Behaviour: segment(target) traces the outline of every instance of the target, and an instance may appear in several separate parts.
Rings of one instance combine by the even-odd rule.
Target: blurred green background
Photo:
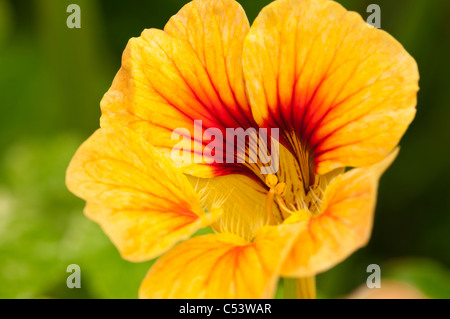
[[[136,298],[139,285],[152,262],[136,264],[124,261],[99,227],[82,215],[83,202],[68,192],[64,184],[65,170],[76,149],[99,125],[99,103],[120,66],[120,58],[129,38],[139,35],[144,28],[159,28],[188,1],[100,0],[0,0],[0,294],[0,298]],[[320,297],[342,297],[364,283],[368,275],[365,268],[370,264],[380,264],[383,277],[409,282],[430,298],[450,298],[450,146],[450,26],[450,2],[446,0],[413,0],[381,1],[341,0],[345,8],[359,12],[365,19],[367,4],[376,3],[381,6],[382,27],[400,41],[418,62],[421,78],[417,116],[401,143],[400,155],[381,181],[374,231],[369,245],[335,268],[317,277]],[[66,288],[67,268],[72,262],[81,266],[82,289]],[[68,29],[66,8],[71,2],[81,6],[81,29]],[[242,4],[251,22],[268,1],[242,0]]]

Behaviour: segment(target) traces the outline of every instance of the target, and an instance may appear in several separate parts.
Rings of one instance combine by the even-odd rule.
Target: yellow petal
[[[229,0],[216,1],[196,0],[187,5],[169,21],[164,31],[152,29],[145,30],[140,37],[131,39],[123,55],[122,66],[101,104],[102,112],[101,127],[125,126],[141,134],[154,146],[169,158],[175,145],[182,146],[188,153],[178,165],[185,167],[187,172],[206,177],[225,174],[223,165],[208,165],[201,155],[202,150],[209,141],[199,142],[204,130],[211,128],[220,129],[224,134],[225,128],[246,127],[253,121],[244,90],[244,80],[242,72],[241,57],[244,38],[249,28],[248,21],[242,8],[236,2]],[[180,137],[189,135],[186,141],[181,141],[177,138],[172,139],[172,132],[177,129],[183,129],[184,133]],[[203,121],[199,136],[195,136],[194,120]]]
[[[291,277],[308,277],[327,270],[342,261],[359,248],[366,245],[370,237],[371,233],[379,179],[382,174],[393,161],[398,153],[398,148],[381,162],[369,168],[354,169],[334,179],[327,188],[324,195],[321,214],[316,217],[311,217],[307,211],[301,211],[286,219],[285,223],[292,224],[304,229],[296,239],[281,271],[284,276]]]
[[[128,129],[99,129],[78,149],[67,170],[66,184],[73,193],[87,201],[86,212],[87,216],[99,223],[117,247],[124,258],[133,261],[147,260],[155,257],[167,250],[180,240],[186,239],[199,229],[213,222],[216,216],[204,213],[199,198],[185,176],[174,167],[169,160],[165,158],[141,137]]]
[[[244,175],[236,174],[216,177],[209,179],[205,179],[193,177],[188,177],[192,185],[194,185],[201,197],[205,208],[209,210],[212,207],[220,207],[222,212],[221,217],[211,227],[218,232],[229,232],[248,240],[254,237],[255,233],[259,228],[267,223],[266,199],[267,193],[266,187],[262,184],[254,179]],[[272,211],[279,214],[278,209],[275,204],[272,204]]]
[[[337,167],[357,167],[371,165],[385,157],[397,144],[415,115],[416,96],[419,76],[416,62],[397,41],[384,31],[369,27],[357,13],[347,11],[336,2],[325,0],[279,0],[272,3],[261,11],[245,40],[243,56],[244,72],[251,106],[256,122],[265,127],[278,127],[285,130],[282,142],[295,152],[297,143],[303,143],[314,159],[316,173],[323,174]],[[289,141],[288,135],[296,136],[297,142]]]
[[[139,293],[139,298],[272,298],[276,287],[279,268],[298,230],[290,224],[281,226],[265,226],[258,231],[255,239],[252,243],[248,243],[238,236],[230,234],[214,234],[195,237],[179,245],[157,260],[148,273],[141,286]]]

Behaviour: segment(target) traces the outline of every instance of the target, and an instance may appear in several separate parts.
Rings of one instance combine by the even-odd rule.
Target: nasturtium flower
[[[313,276],[339,263],[368,242],[371,232],[379,179],[398,154],[397,145],[414,117],[419,76],[415,61],[396,40],[384,31],[368,26],[360,16],[329,0],[277,0],[263,9],[251,27],[241,6],[233,0],[194,0],[186,5],[168,22],[163,30],[150,29],[130,40],[123,55],[122,65],[111,86],[101,102],[101,128],[82,145],[72,160],[67,173],[67,185],[71,191],[87,201],[85,214],[100,224],[125,259],[142,262],[163,255],[155,262],[141,285],[139,297],[146,298],[272,298],[279,277],[300,278],[298,287],[300,295],[312,294]],[[210,141],[194,138],[198,127],[194,121],[201,121],[201,130],[216,129],[225,134],[227,129],[279,129],[279,147],[278,170],[272,174],[262,174],[261,169],[267,161],[259,157],[255,163],[238,161],[231,163],[212,161],[206,156]],[[248,156],[256,153],[253,141],[260,137],[259,130],[245,137],[240,149],[226,149],[225,142],[215,150],[225,157],[237,158],[240,150]],[[199,228],[210,226],[216,233],[190,238]],[[182,161],[173,160],[173,149],[189,150]],[[186,129],[181,141],[172,135],[180,128]]]

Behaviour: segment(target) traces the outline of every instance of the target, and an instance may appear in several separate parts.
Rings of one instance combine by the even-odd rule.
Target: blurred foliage
[[[99,102],[120,66],[120,56],[129,38],[139,35],[144,28],[162,28],[167,20],[188,1],[36,0],[0,0],[0,89],[1,95],[0,146],[0,298],[136,298],[139,284],[152,262],[135,264],[124,261],[101,229],[82,214],[83,202],[68,192],[64,185],[65,170],[76,149],[98,126]],[[404,138],[400,155],[381,181],[374,231],[370,244],[333,269],[318,277],[319,297],[342,297],[365,281],[367,264],[381,264],[383,277],[410,282],[431,298],[450,298],[449,286],[450,244],[449,236],[450,218],[450,150],[449,145],[450,87],[450,31],[447,21],[450,16],[450,3],[446,0],[413,0],[381,1],[341,0],[344,6],[367,17],[366,8],[369,3],[378,3],[382,10],[382,27],[400,41],[418,62],[421,77],[417,116]],[[73,263],[81,265],[82,288],[69,290],[66,286],[66,267]],[[78,3],[82,9],[82,29],[68,29],[66,8],[69,3]],[[251,22],[267,1],[245,0],[241,2]]]
[[[387,278],[394,279],[400,281],[406,282],[418,288],[429,298],[450,298],[450,271],[438,263],[426,259],[416,258],[406,258],[404,259],[394,260],[387,263],[384,268],[387,270],[385,274]]]

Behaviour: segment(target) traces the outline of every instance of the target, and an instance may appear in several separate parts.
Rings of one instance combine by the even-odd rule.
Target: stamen
[[[281,211],[283,220],[290,216],[290,215],[294,213],[294,211],[290,210],[286,205],[285,201],[284,200],[281,196],[277,196],[276,199],[276,201]]]
[[[267,186],[271,189],[275,188],[278,183],[278,177],[276,175],[270,174],[266,176],[266,180],[265,181]]]
[[[275,191],[278,196],[284,196],[286,189],[286,184],[284,183],[280,183],[275,186]]]
[[[322,200],[316,193],[316,190],[319,189],[320,191],[320,187],[314,187],[317,189],[315,189],[312,187],[310,187],[310,189],[309,193],[312,198],[312,202],[313,202],[316,209],[314,211],[310,211],[313,216],[317,216],[320,212],[321,208]]]
[[[266,219],[268,224],[275,224],[278,222],[275,219],[274,213],[272,208],[275,198],[279,195],[284,193],[286,187],[285,183],[279,183],[278,185],[278,178],[276,175],[270,174],[266,176],[266,184],[270,189],[266,197]],[[283,217],[284,216],[278,216],[282,221]]]
[[[275,224],[275,222],[272,209],[273,203],[274,201],[275,191],[274,189],[270,189],[266,197],[266,219],[268,224]]]

